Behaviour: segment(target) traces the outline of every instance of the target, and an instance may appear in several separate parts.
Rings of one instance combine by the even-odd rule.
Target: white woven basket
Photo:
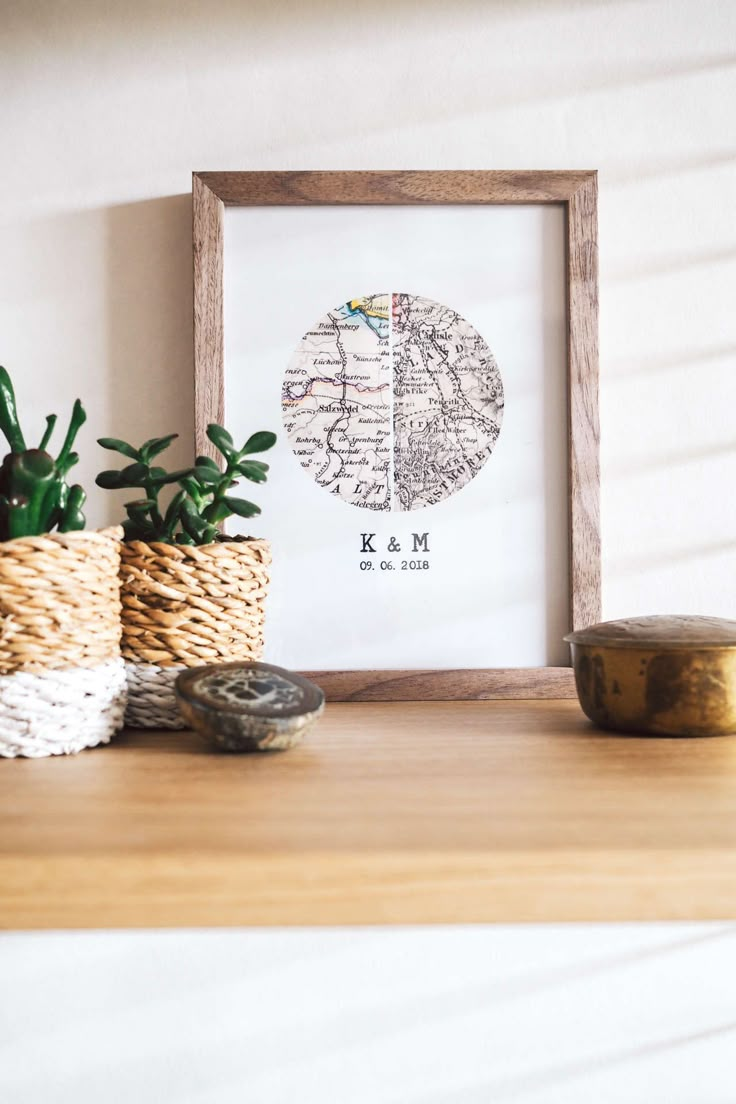
[[[44,673],[19,672],[0,677],[0,757],[38,757],[72,753],[110,741],[112,735],[122,727],[126,701],[126,679],[122,658],[115,658],[96,667],[49,671]]]

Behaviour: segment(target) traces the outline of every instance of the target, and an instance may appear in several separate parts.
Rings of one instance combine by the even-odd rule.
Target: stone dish
[[[602,728],[658,735],[685,736],[708,736],[736,733],[736,621],[711,617],[682,615],[644,617],[601,623],[565,636],[571,648],[578,698],[585,714]]]
[[[260,662],[241,662],[190,668],[178,676],[175,686],[176,697],[184,720],[210,742],[222,750],[238,752],[285,750],[298,744],[323,711],[324,695],[321,689],[305,678],[280,667]]]

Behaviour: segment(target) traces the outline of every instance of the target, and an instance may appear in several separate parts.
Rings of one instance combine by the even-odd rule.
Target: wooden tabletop
[[[130,732],[109,746],[68,758],[0,761],[0,925],[5,928],[124,927],[588,920],[717,919],[736,918],[736,738],[688,740],[618,736],[595,731],[572,701],[332,704],[301,749],[251,757],[211,753],[193,733]]]

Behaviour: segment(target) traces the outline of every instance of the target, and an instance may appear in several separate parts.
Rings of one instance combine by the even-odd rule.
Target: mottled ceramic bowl
[[[324,710],[324,695],[320,688],[308,680],[281,667],[259,663],[231,663],[191,668],[179,675],[174,686],[181,713],[186,722],[210,742],[222,750],[237,752],[285,750],[298,744]]]
[[[648,616],[598,624],[564,637],[571,647],[578,699],[586,715],[602,728],[658,735],[685,736],[708,736],[736,733],[736,621],[700,616]]]

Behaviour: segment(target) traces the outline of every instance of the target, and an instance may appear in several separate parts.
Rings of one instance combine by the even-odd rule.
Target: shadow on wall
[[[191,195],[179,195],[108,208],[106,215],[106,248],[107,308],[106,347],[107,396],[109,404],[108,432],[137,444],[147,437],[178,431],[180,438],[162,460],[168,468],[191,462],[193,446],[193,413]],[[118,520],[121,515],[120,504],[134,495],[129,491],[105,494],[107,520]],[[110,453],[110,466],[116,466],[116,458]],[[100,467],[105,465],[100,452]]]

